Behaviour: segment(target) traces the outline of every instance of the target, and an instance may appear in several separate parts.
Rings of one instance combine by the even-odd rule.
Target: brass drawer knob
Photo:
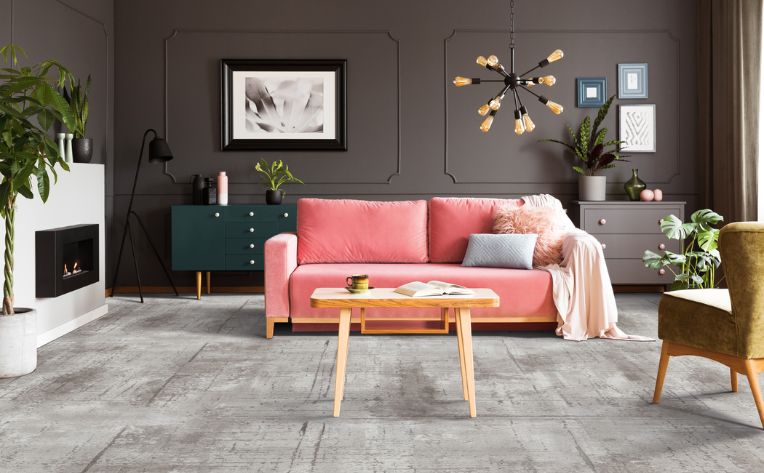
[[[255,247],[256,246],[252,243],[250,243],[249,247],[250,249],[254,249]]]
[[[662,276],[666,274],[666,270],[662,268],[658,270],[658,274]]]
[[[254,265],[255,264],[255,260],[250,260],[249,263],[250,265]]]
[[[598,222],[599,225],[606,225],[607,221],[605,218],[601,218]]]
[[[255,229],[252,227],[250,227],[249,230],[250,233],[254,233]]]
[[[215,212],[214,215],[215,218],[219,218],[220,217],[220,213],[219,212]]]
[[[252,211],[250,211],[249,214],[250,217],[253,217],[254,216],[254,212]]]
[[[286,212],[283,213],[283,218],[288,218],[289,216],[290,215]]]
[[[658,246],[659,250],[664,250],[666,249],[666,245],[664,243],[660,243]]]

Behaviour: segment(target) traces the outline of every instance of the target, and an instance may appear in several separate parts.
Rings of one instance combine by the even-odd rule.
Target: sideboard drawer
[[[227,254],[245,254],[264,253],[264,248],[265,238],[260,238],[255,237],[251,238],[227,238],[226,243],[226,250]]]
[[[654,252],[659,253],[664,250],[676,252],[680,252],[680,242],[677,240],[669,240],[662,234],[602,234],[594,236],[599,240],[603,247],[603,252],[606,258],[626,258],[641,259],[645,250],[650,250]]]
[[[614,284],[624,283],[625,284],[641,284],[670,285],[673,281],[673,275],[670,271],[666,269],[664,274],[660,274],[658,270],[646,268],[641,259],[611,259],[606,259],[606,262],[611,280]]]
[[[257,254],[247,255],[226,255],[226,270],[233,271],[261,271],[264,267],[264,258],[262,253]]]
[[[625,234],[654,234],[660,231],[660,220],[670,214],[681,214],[682,210],[677,207],[647,207],[630,209],[614,208],[584,208],[583,227],[587,232],[595,235],[616,233]]]
[[[226,234],[227,238],[266,238],[275,234],[276,233],[272,225],[252,222],[249,223],[245,222],[230,222],[226,224]]]
[[[296,210],[290,205],[275,206],[241,205],[237,205],[228,207],[227,221],[234,222],[278,222],[287,219],[295,219]]]

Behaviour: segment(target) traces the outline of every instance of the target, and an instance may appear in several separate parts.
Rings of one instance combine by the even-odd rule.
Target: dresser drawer
[[[646,268],[641,259],[623,259],[607,258],[606,262],[611,280],[612,284],[644,284],[669,285],[673,283],[673,275],[667,268],[664,275],[660,275],[659,270]]]
[[[680,242],[677,240],[669,240],[662,234],[601,234],[595,236],[603,246],[603,252],[606,258],[614,258],[627,259],[636,258],[641,259],[645,250],[650,250],[659,254],[663,250],[667,250],[675,252],[680,252]]]
[[[242,255],[232,255],[230,254],[226,256],[226,269],[232,271],[261,271],[264,267],[264,258],[262,254]]]
[[[226,224],[226,235],[228,239],[235,238],[266,238],[278,233],[278,229],[273,227],[275,226],[267,223],[245,222],[230,222]]]
[[[582,220],[583,228],[588,232],[595,235],[602,234],[654,234],[660,232],[660,220],[667,215],[672,214],[681,216],[682,212],[679,207],[652,207],[636,208],[585,208]]]
[[[258,238],[255,237],[251,238],[227,238],[226,243],[226,254],[253,254],[257,253],[261,254],[264,253],[264,248],[265,238]]]
[[[226,220],[230,222],[278,222],[287,219],[294,219],[296,212],[292,205],[277,206],[239,205],[231,206],[227,209]]]

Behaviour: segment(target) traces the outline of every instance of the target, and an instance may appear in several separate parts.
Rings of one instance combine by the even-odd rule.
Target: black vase
[[[93,146],[93,142],[92,138],[76,138],[72,140],[73,161],[77,163],[88,163],[92,160]]]
[[[201,175],[197,174],[194,177],[192,187],[192,201],[193,205],[200,205],[204,204],[204,200],[205,180]]]
[[[279,205],[282,203],[283,195],[282,191],[280,189],[276,190],[268,189],[266,192],[266,203],[269,205]]]

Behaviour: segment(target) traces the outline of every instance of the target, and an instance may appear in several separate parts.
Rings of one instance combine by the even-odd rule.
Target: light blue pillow
[[[480,267],[490,267],[520,269],[532,269],[533,255],[538,234],[472,234],[469,239],[468,248],[461,266]]]

